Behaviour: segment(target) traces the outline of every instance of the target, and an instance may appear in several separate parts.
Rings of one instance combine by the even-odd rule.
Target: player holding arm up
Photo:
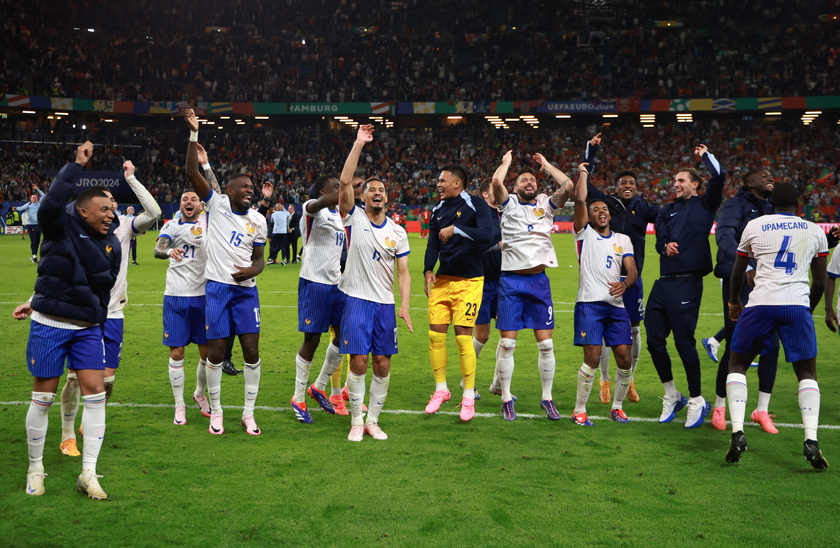
[[[366,434],[378,440],[384,440],[388,438],[377,423],[388,392],[390,377],[391,356],[397,353],[397,329],[394,311],[395,304],[393,293],[394,271],[398,271],[399,290],[401,304],[397,315],[404,320],[409,330],[413,332],[409,309],[411,282],[408,264],[409,246],[406,232],[386,216],[387,192],[384,182],[376,177],[369,178],[362,186],[363,209],[354,205],[353,178],[361,152],[366,144],[372,142],[374,129],[371,124],[360,127],[341,174],[339,205],[348,237],[348,254],[345,272],[338,286],[347,297],[342,321],[341,354],[350,354],[350,369],[347,382],[351,419],[351,428],[347,440],[360,442]],[[367,418],[363,418],[362,405],[365,394],[365,377],[368,367],[368,353],[372,356],[373,372]]]
[[[544,172],[551,174],[558,186],[553,196],[539,193],[536,175],[530,167],[519,168],[514,185],[515,196],[510,196],[503,183],[512,162],[512,151],[507,151],[492,178],[493,195],[501,213],[502,273],[500,280],[497,326],[501,336],[497,352],[497,367],[502,394],[502,410],[505,420],[514,421],[516,416],[511,388],[511,382],[514,365],[514,353],[518,332],[523,329],[533,329],[539,351],[537,363],[542,385],[542,397],[540,406],[551,420],[559,420],[560,416],[554,405],[552,391],[556,365],[552,337],[554,323],[553,304],[549,280],[545,273],[545,268],[558,266],[551,238],[555,212],[562,207],[571,195],[573,184],[564,173],[552,165],[539,152],[533,156]]]
[[[621,407],[631,383],[631,324],[622,296],[628,288],[633,286],[637,276],[632,243],[627,235],[611,231],[609,207],[603,200],[592,200],[587,203],[587,179],[586,163],[579,166],[580,177],[576,185],[574,223],[580,274],[579,288],[575,308],[574,345],[584,347],[584,362],[578,371],[576,403],[572,419],[576,425],[593,426],[586,413],[586,407],[601,354],[602,342],[611,348],[616,358],[618,382],[610,415],[612,420],[623,423],[630,421]],[[622,271],[627,273],[622,280]]]
[[[211,411],[209,432],[218,435],[224,432],[221,402],[221,368],[228,336],[238,335],[245,362],[245,396],[241,422],[247,433],[253,435],[262,434],[254,419],[254,408],[259,389],[261,366],[259,351],[260,313],[259,297],[255,277],[264,270],[264,249],[267,230],[265,218],[250,207],[254,192],[254,186],[250,178],[244,175],[235,175],[228,180],[224,195],[214,192],[200,171],[198,160],[198,121],[192,109],[186,109],[185,119],[191,131],[186,163],[187,175],[199,199],[203,200],[211,216],[207,226],[206,305],[206,317],[215,319],[207,324],[208,358],[206,374]]]

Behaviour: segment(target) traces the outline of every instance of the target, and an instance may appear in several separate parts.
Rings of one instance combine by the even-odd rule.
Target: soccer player
[[[44,238],[34,295],[30,303],[19,306],[14,313],[15,318],[22,319],[32,314],[26,357],[28,368],[33,377],[32,399],[26,418],[26,426],[29,457],[26,492],[30,495],[44,495],[43,453],[48,423],[48,412],[55,399],[58,382],[65,364],[76,371],[84,403],[82,418],[84,437],[81,472],[76,485],[91,498],[100,500],[108,497],[99,484],[96,466],[105,433],[105,408],[106,396],[103,377],[105,365],[102,325],[106,318],[111,291],[120,270],[121,247],[113,229],[117,221],[109,192],[99,187],[85,190],[69,208],[67,202],[93,151],[93,144],[87,141],[77,149],[75,162],[64,165],[41,202],[39,221]]]
[[[128,301],[127,290],[127,277],[130,246],[132,236],[146,231],[161,214],[161,209],[151,194],[135,176],[135,167],[131,161],[125,161],[123,165],[125,179],[145,210],[138,216],[121,216],[114,232],[121,246],[121,260],[119,274],[111,292],[107,318],[102,326],[106,363],[104,381],[107,402],[111,398],[117,370],[120,364],[124,330],[124,308]],[[78,411],[80,391],[76,373],[71,365],[60,397],[62,412],[62,438],[60,449],[63,454],[70,456],[78,456],[75,428],[75,419]],[[113,206],[116,212],[117,204],[111,196]]]
[[[622,296],[624,307],[630,317],[633,342],[631,348],[631,374],[635,373],[641,351],[641,342],[640,325],[645,315],[642,276],[644,262],[647,227],[649,223],[655,223],[661,207],[651,203],[637,192],[637,175],[631,171],[622,171],[615,176],[615,194],[606,194],[587,181],[589,198],[601,200],[608,206],[610,215],[610,228],[629,237],[633,245],[637,276],[636,283],[625,291]],[[604,345],[599,363],[600,375],[600,401],[605,404],[610,403],[609,359],[610,349],[609,345]],[[595,157],[601,142],[600,132],[587,143],[585,157],[590,171],[594,168]],[[632,374],[627,399],[632,402],[639,402],[639,396],[635,388],[635,383]]]
[[[576,402],[572,420],[577,425],[594,426],[586,412],[586,406],[591,390],[595,372],[601,357],[602,342],[611,347],[616,358],[618,382],[610,414],[612,420],[623,423],[630,422],[621,406],[629,389],[632,376],[631,361],[631,323],[622,296],[635,282],[637,276],[633,245],[628,235],[615,232],[610,228],[610,213],[606,202],[597,199],[587,202],[587,163],[579,165],[580,177],[575,188],[575,207],[574,220],[580,275],[574,321],[574,345],[583,347],[584,359],[577,376]]]
[[[446,382],[447,362],[446,338],[449,324],[453,325],[460,358],[460,367],[464,390],[461,404],[460,419],[467,422],[475,416],[475,380],[476,358],[472,335],[481,301],[483,289],[483,274],[482,256],[496,234],[491,210],[482,198],[468,194],[465,189],[468,179],[465,168],[457,165],[447,165],[441,169],[436,190],[442,199],[432,210],[429,236],[424,263],[424,290],[428,298],[429,342],[429,355],[436,386],[424,412],[431,414],[437,412],[442,404],[452,398]],[[434,268],[439,261],[439,267],[436,274]]]
[[[501,214],[502,272],[500,280],[497,327],[500,331],[500,339],[497,351],[497,366],[502,393],[502,409],[505,420],[515,420],[516,416],[511,389],[511,382],[514,365],[514,354],[518,331],[533,328],[539,352],[537,363],[542,385],[542,397],[540,406],[551,420],[559,420],[560,416],[553,401],[552,390],[556,365],[552,337],[554,322],[553,305],[549,280],[545,272],[545,268],[558,266],[551,238],[555,212],[563,207],[573,188],[572,181],[537,152],[533,159],[541,166],[541,170],[551,175],[558,185],[554,195],[538,194],[538,183],[535,172],[529,167],[520,168],[517,173],[514,186],[515,197],[511,197],[503,184],[512,161],[512,151],[507,151],[492,178],[493,195]]]
[[[285,208],[283,204],[277,203],[274,211],[271,216],[272,229],[270,254],[267,264],[279,264],[284,265],[288,264],[288,241],[290,214]],[[281,261],[278,263],[277,259],[278,251],[281,256]]]
[[[422,211],[419,216],[421,224],[421,231],[420,238],[424,239],[428,237],[430,227],[431,213],[428,207],[424,207]]]
[[[836,333],[838,330],[838,321],[837,308],[838,304],[835,300],[836,283],[836,279],[840,277],[840,252],[835,251],[832,256],[827,269],[827,280],[825,290],[825,321],[827,326],[831,331]]]
[[[32,183],[32,190],[34,191],[30,196],[30,202],[21,206],[17,207],[17,211],[21,213],[25,212],[27,216],[25,227],[30,239],[31,262],[38,264],[38,258],[37,257],[41,238],[41,234],[38,223],[39,200],[45,195],[36,184]]]
[[[398,270],[398,281],[401,304],[397,315],[405,321],[409,330],[413,332],[409,309],[411,282],[408,263],[409,245],[406,232],[386,216],[387,192],[383,181],[372,176],[362,186],[363,209],[355,206],[352,181],[361,152],[366,144],[373,141],[373,125],[362,125],[341,173],[339,206],[348,235],[348,255],[345,273],[338,286],[347,296],[344,314],[342,318],[341,353],[350,355],[350,370],[347,381],[351,419],[351,428],[347,439],[358,443],[366,434],[378,440],[384,440],[388,438],[377,423],[388,392],[390,377],[391,356],[397,353],[397,332],[393,292],[394,270]],[[373,372],[367,418],[363,418],[362,404],[365,396],[365,377],[368,367],[368,354],[372,355]]]
[[[197,370],[197,382],[193,397],[204,415],[210,417],[209,406],[205,395],[206,385],[207,344],[205,328],[205,281],[204,272],[206,261],[207,216],[203,214],[203,206],[195,192],[187,191],[181,195],[180,204],[181,219],[168,221],[161,230],[154,252],[155,258],[169,260],[163,306],[163,344],[169,347],[169,378],[175,402],[174,425],[186,425],[186,408],[184,398],[184,347],[192,343],[198,345],[200,358]]]
[[[743,429],[748,392],[745,374],[755,356],[771,349],[774,332],[778,330],[786,360],[791,363],[798,380],[798,399],[804,430],[804,456],[816,470],[825,470],[829,465],[819,448],[817,438],[820,402],[820,392],[816,377],[817,340],[812,314],[822,297],[825,285],[828,244],[825,233],[817,225],[796,216],[799,192],[791,183],[778,183],[774,187],[770,199],[777,213],[762,216],[749,222],[745,228],[738,247],[729,287],[730,319],[737,322],[733,335],[726,386],[732,432],[730,447],[725,456],[726,463],[737,463],[748,446]],[[745,307],[741,300],[741,290],[750,257],[756,260],[755,286]]]
[[[702,425],[710,407],[702,396],[700,363],[694,336],[703,290],[703,277],[712,271],[712,261],[708,235],[721,202],[726,173],[704,144],[695,147],[694,154],[700,158],[711,175],[706,192],[701,196],[697,193],[703,180],[695,169],[683,169],[676,174],[673,188],[676,199],[663,207],[656,221],[656,249],[660,256],[660,278],[655,282],[648,299],[645,321],[648,350],[665,391],[660,423],[670,423],[678,411],[688,405],[685,428],[696,428]],[[665,341],[672,331],[674,336],[674,343],[686,371],[690,400],[684,397],[675,387],[670,357]]]
[[[196,193],[205,204],[210,217],[207,230],[206,303],[206,317],[215,319],[207,325],[208,352],[207,381],[211,412],[209,432],[217,436],[224,432],[221,402],[221,369],[227,337],[238,334],[245,362],[245,396],[241,422],[247,434],[254,435],[262,434],[254,419],[254,408],[259,389],[261,366],[259,352],[260,306],[255,277],[264,270],[264,249],[267,232],[265,217],[249,207],[255,190],[251,179],[244,175],[235,175],[226,183],[226,194],[222,195],[213,191],[200,171],[197,152],[198,122],[193,109],[185,109],[185,119],[191,131],[186,164],[186,171]]]
[[[722,282],[722,297],[725,332],[723,338],[726,342],[724,352],[719,361],[716,382],[716,399],[713,407],[711,425],[718,430],[726,430],[726,379],[729,371],[730,343],[736,323],[729,318],[730,280],[738,246],[745,228],[750,220],[773,213],[773,208],[768,199],[774,187],[774,180],[769,170],[761,168],[750,170],[744,177],[742,186],[720,209],[715,237],[718,246],[716,267],[714,273]],[[779,433],[768,413],[770,399],[776,376],[779,348],[778,336],[774,336],[770,351],[762,353],[758,367],[759,391],[756,408],[750,417],[769,433]],[[745,283],[740,289],[742,305],[748,302],[752,287],[751,283]],[[755,268],[755,260],[750,260],[750,267]]]
[[[340,261],[345,242],[345,233],[340,214],[337,210],[340,182],[333,176],[323,175],[317,179],[313,186],[311,199],[304,203],[301,230],[303,237],[302,260],[298,291],[298,330],[303,333],[303,342],[295,358],[295,391],[290,403],[297,420],[303,423],[314,422],[304,400],[307,392],[328,414],[336,412],[325,391],[327,383],[340,364],[342,359],[339,349],[341,337],[341,319],[345,305],[345,295],[337,288],[341,278]],[[334,334],[327,347],[323,365],[316,381],[310,387],[309,375],[314,355],[319,345],[322,334],[330,331],[331,326]],[[344,400],[339,397],[337,402],[344,407]]]

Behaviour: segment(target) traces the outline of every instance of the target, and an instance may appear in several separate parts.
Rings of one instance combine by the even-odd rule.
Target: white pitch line
[[[174,404],[146,404],[113,402],[106,405],[110,407],[141,408],[160,409],[174,409]],[[415,410],[382,410],[382,413],[389,414],[418,415],[425,415],[425,411]],[[282,412],[291,411],[289,407],[255,406],[255,409],[266,411]],[[657,418],[642,418],[630,416],[631,422],[659,423]],[[535,419],[545,418],[544,414],[517,413],[517,417]],[[775,423],[776,427],[799,429],[803,428],[802,424],[784,423]],[[19,406],[28,405],[30,401],[0,401],[0,405],[10,405]],[[480,413],[476,412],[475,417],[492,418],[499,418],[501,413]],[[840,430],[840,425],[819,425],[818,429]],[[459,416],[459,412],[438,411],[435,415]],[[223,405],[223,409],[242,410],[242,406]],[[611,418],[591,415],[590,419],[607,421]],[[312,410],[326,413],[322,409],[313,407]],[[561,415],[561,419],[571,419],[571,416]],[[681,425],[684,421],[672,421]],[[759,426],[755,423],[744,422],[747,424]]]

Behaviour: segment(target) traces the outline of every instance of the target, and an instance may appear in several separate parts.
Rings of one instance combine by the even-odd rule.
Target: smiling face
[[[457,177],[449,171],[442,171],[439,177],[436,189],[442,199],[452,198],[459,195],[463,189],[463,182]]]
[[[195,192],[184,192],[182,195],[179,208],[182,215],[182,219],[186,222],[195,222],[202,210],[202,204]]]
[[[681,171],[675,176],[673,186],[676,199],[687,199],[697,194],[697,189],[699,186],[699,181],[693,181],[688,171]]]
[[[534,201],[538,193],[538,183],[535,174],[528,172],[524,172],[517,176],[514,187],[514,191],[522,202],[527,202]]]
[[[598,232],[608,231],[609,229],[610,214],[606,203],[599,201],[594,201],[588,207],[588,211],[590,223]]]
[[[114,204],[113,200],[109,197],[95,196],[81,206],[77,205],[79,214],[94,233],[105,235],[107,234],[115,217]]]
[[[364,184],[362,192],[362,197],[365,204],[365,209],[375,213],[383,211],[388,201],[385,186],[383,182],[374,179]]]
[[[637,184],[635,178],[629,175],[623,175],[616,181],[616,189],[617,193],[620,198],[628,200],[634,197],[637,192]]]
[[[226,186],[226,192],[230,199],[232,209],[241,212],[247,211],[250,207],[252,198],[254,194],[254,187],[250,178],[246,176],[240,176],[233,179],[229,180]]]
[[[764,169],[752,174],[748,176],[747,182],[749,187],[759,196],[765,199],[770,197],[771,194],[774,187],[774,179],[769,170]]]

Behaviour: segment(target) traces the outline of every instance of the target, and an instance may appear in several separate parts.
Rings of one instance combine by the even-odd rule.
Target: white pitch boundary
[[[174,404],[146,404],[113,402],[106,405],[110,407],[141,408],[158,409],[174,409]],[[415,415],[426,415],[425,411],[413,410],[385,410],[381,413],[388,414]],[[290,407],[254,406],[257,410],[280,412],[292,411]],[[517,418],[538,419],[545,418],[545,414],[517,413]],[[658,419],[635,417],[630,416],[630,422],[659,423]],[[802,424],[784,423],[775,423],[777,427],[782,428],[803,429]],[[28,405],[30,401],[0,401],[0,405],[10,405],[19,406]],[[476,417],[501,419],[500,413],[482,413],[476,412]],[[840,430],[840,425],[819,425],[818,429]],[[459,412],[438,411],[435,415],[459,416]],[[589,415],[589,419],[611,421],[610,417]],[[242,406],[223,405],[223,409],[242,410]],[[560,415],[561,419],[571,420],[571,416]],[[321,409],[313,407],[310,411],[317,411],[327,413]],[[675,420],[671,422],[681,424],[685,421]],[[745,422],[745,424],[760,426],[756,423]],[[726,424],[731,424],[728,420]]]

